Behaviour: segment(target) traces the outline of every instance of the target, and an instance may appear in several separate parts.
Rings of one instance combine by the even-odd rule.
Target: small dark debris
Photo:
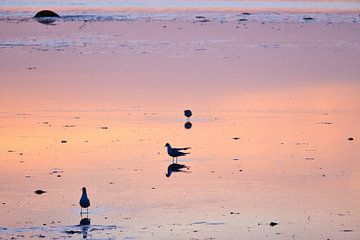
[[[353,232],[355,230],[349,229],[346,229],[342,230],[339,231],[343,232]]]
[[[100,129],[108,130],[107,129],[109,128],[105,126],[104,127],[100,127]]]
[[[315,158],[313,157],[306,157],[305,160],[315,160]]]
[[[81,231],[67,230],[65,231],[64,232],[64,233],[69,234],[81,234],[82,232]]]
[[[349,137],[348,139],[349,141],[353,141],[355,139],[353,137]]]
[[[232,160],[237,161],[239,160],[239,158],[235,158]]]
[[[67,141],[66,140],[62,140],[61,143],[67,143]]]
[[[153,187],[151,188],[154,190],[157,188]]]
[[[231,215],[239,215],[241,213],[237,212],[230,212]]]
[[[249,19],[241,18],[237,21],[241,22],[248,21],[248,20]]]
[[[208,19],[203,19],[198,22],[204,23],[209,22],[211,21]]]
[[[36,70],[38,68],[34,67],[28,67],[28,70]]]
[[[334,123],[331,122],[319,122],[318,124],[330,125]]]
[[[231,139],[235,140],[239,140],[240,138],[238,137],[234,137]]]
[[[3,202],[2,204],[5,205],[7,203]]]
[[[205,17],[203,16],[197,16],[194,18],[201,19],[205,19]]]
[[[273,227],[274,226],[278,225],[278,223],[274,222],[270,222],[270,224],[269,225]]]
[[[57,175],[58,178],[62,177],[60,176],[62,175]]]
[[[46,191],[42,190],[37,190],[35,191],[34,192],[34,193],[40,195],[46,193]]]
[[[248,12],[247,12],[243,12],[242,15],[247,15],[248,16],[252,14]]]
[[[314,20],[314,18],[312,17],[303,17],[303,20],[307,21]]]

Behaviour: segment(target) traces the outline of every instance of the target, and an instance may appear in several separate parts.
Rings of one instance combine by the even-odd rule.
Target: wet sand
[[[89,238],[114,239],[357,239],[359,235],[360,166],[359,162],[360,70],[358,66],[360,26],[358,22],[298,22],[220,21],[201,22],[197,19],[190,21],[178,20],[146,21],[58,21],[55,26],[39,24],[35,21],[0,21],[1,42],[0,47],[1,86],[0,91],[0,238],[79,238],[86,233]],[[175,146],[192,147],[188,156],[179,158],[179,163],[189,166],[188,172],[175,172],[169,177],[165,176],[171,160],[163,146],[168,142]],[[89,226],[80,226],[79,201],[82,186],[87,187],[91,201]],[[193,109],[192,129],[184,129],[183,109]],[[38,188],[47,192],[40,195],[34,193]],[[279,224],[270,227],[271,221]]]

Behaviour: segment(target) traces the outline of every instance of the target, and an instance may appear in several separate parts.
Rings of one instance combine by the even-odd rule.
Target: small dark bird
[[[79,203],[81,207],[81,212],[82,214],[82,209],[85,208],[87,209],[87,213],[90,205],[90,201],[87,195],[86,189],[84,186],[82,189],[82,193]]]
[[[172,148],[170,144],[166,142],[165,147],[167,147],[167,151],[168,155],[172,157],[174,162],[174,160],[175,158],[177,163],[177,158],[181,156],[184,156],[190,153],[184,152],[180,152],[183,151],[190,149],[190,147],[180,148]]]
[[[184,110],[184,115],[189,118],[192,116],[192,111],[190,110]]]

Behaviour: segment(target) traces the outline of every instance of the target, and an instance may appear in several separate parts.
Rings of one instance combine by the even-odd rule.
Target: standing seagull
[[[88,212],[88,208],[90,205],[90,201],[87,195],[86,189],[84,186],[82,189],[82,193],[79,203],[81,207],[81,212],[79,213],[82,213],[82,209],[85,208],[87,209],[87,214]]]
[[[190,118],[192,115],[192,111],[188,109],[186,110],[184,110],[184,115],[188,118]]]
[[[180,152],[182,151],[190,149],[190,147],[180,148],[172,148],[170,144],[168,143],[166,143],[165,147],[167,147],[167,151],[168,155],[172,157],[173,159],[173,163],[175,158],[177,163],[177,158],[181,156],[184,156],[190,153],[186,152]]]

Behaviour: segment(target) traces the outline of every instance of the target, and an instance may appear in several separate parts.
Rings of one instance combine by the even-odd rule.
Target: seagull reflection
[[[184,126],[185,129],[191,129],[192,127],[192,123],[189,121],[185,123]]]
[[[170,177],[173,171],[174,172],[179,172],[190,173],[189,168],[190,170],[190,167],[186,165],[175,163],[173,163],[169,165],[167,170],[166,177]]]
[[[83,218],[80,220],[80,224],[79,224],[81,228],[81,231],[83,235],[83,238],[86,239],[88,234],[88,232],[90,225],[90,218],[86,217],[87,218]]]

